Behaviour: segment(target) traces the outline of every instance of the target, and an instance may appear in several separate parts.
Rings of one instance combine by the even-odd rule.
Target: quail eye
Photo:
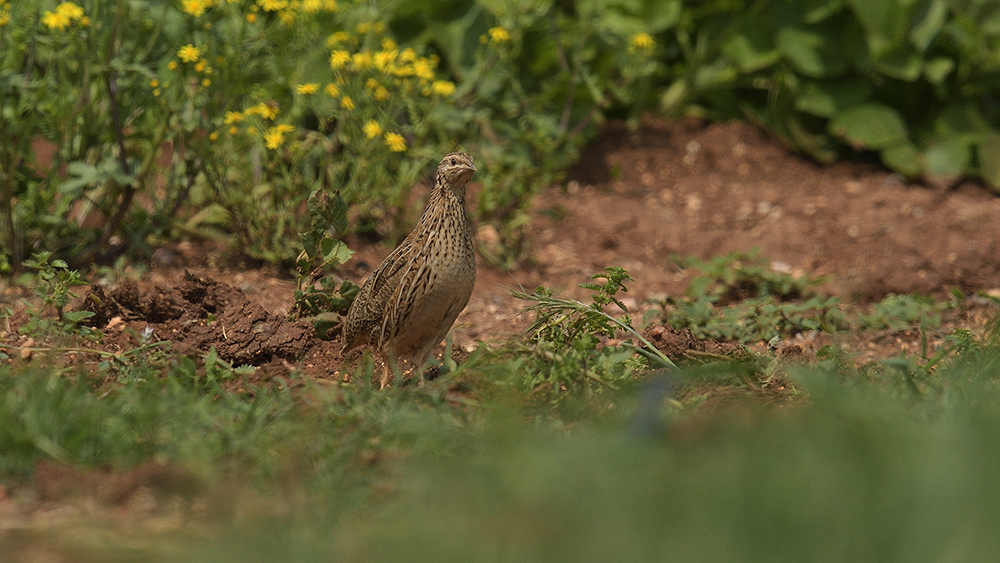
[[[452,166],[456,165],[456,161],[453,157],[451,160],[450,158],[450,163]]]

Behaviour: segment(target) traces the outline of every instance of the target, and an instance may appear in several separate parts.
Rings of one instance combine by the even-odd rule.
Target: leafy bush
[[[701,103],[711,112],[728,116],[745,116],[764,125],[794,147],[822,162],[829,162],[846,148],[877,152],[886,165],[907,176],[948,183],[965,174],[982,177],[995,188],[1000,188],[1000,71],[1000,7],[988,0],[883,0],[821,0],[814,2],[755,1],[715,1],[685,9],[670,48],[680,55],[680,77],[662,94],[662,107],[669,113],[682,112],[689,103]]]
[[[296,255],[296,234],[309,229],[303,213],[309,195],[319,189],[339,192],[364,225],[387,215],[399,222],[407,217],[399,212],[411,188],[443,154],[464,145],[482,161],[479,214],[517,244],[528,198],[571,162],[586,130],[613,99],[628,100],[631,84],[652,72],[654,43],[636,15],[628,26],[595,26],[601,17],[596,5],[582,12],[583,21],[552,7],[486,9],[474,4],[459,21],[451,10],[420,37],[407,30],[425,28],[426,9],[415,4],[376,4],[273,0],[153,2],[65,2],[19,3],[0,1],[0,125],[12,140],[0,149],[0,271],[19,268],[28,248],[49,248],[76,266],[101,256],[109,248],[142,247],[179,231],[217,237],[233,235],[243,253],[272,262],[288,261]],[[52,159],[36,158],[38,147],[52,147]],[[508,263],[517,256],[501,250],[490,255]],[[410,44],[398,45],[393,30],[401,30]],[[553,43],[550,24],[561,30]],[[538,57],[540,48],[559,58]],[[623,49],[633,35],[633,48]]]

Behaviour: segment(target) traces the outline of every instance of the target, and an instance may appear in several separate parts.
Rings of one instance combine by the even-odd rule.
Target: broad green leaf
[[[884,164],[890,168],[908,177],[912,178],[918,176],[922,169],[920,161],[920,153],[916,146],[908,141],[903,141],[884,150],[880,155]]]
[[[1000,35],[1000,6],[994,5],[992,11],[979,20],[980,28],[984,34],[995,37]]]
[[[996,192],[1000,192],[1000,132],[992,131],[977,147],[977,154],[980,166],[981,175],[984,179]]]
[[[694,80],[695,88],[701,90],[721,87],[724,86],[731,86],[738,74],[735,68],[722,59],[718,59],[710,63],[702,66],[697,69]]]
[[[803,74],[813,77],[827,77],[842,73],[846,67],[846,61],[837,53],[834,45],[819,33],[801,28],[791,27],[784,27],[778,32],[777,45],[782,54]]]
[[[780,59],[781,53],[775,46],[772,38],[767,29],[764,25],[757,25],[752,28],[735,34],[721,46],[723,54],[736,65],[741,72],[748,73],[758,71],[772,65]]]
[[[919,78],[923,67],[921,58],[906,45],[904,44],[889,51],[872,61],[873,68],[882,74],[900,80],[912,82]]]
[[[922,52],[926,50],[940,31],[946,20],[948,12],[948,6],[946,0],[923,0],[916,8],[917,12],[909,32],[909,39],[912,45]]]
[[[803,4],[803,21],[807,23],[812,24],[820,22],[843,9],[844,5],[844,0],[806,0]]]
[[[938,138],[956,138],[969,145],[979,143],[985,135],[991,133],[992,129],[988,120],[981,112],[975,103],[955,103],[946,107],[933,122],[934,131]]]
[[[966,173],[971,159],[971,151],[969,145],[960,138],[949,138],[937,141],[926,147],[923,153],[922,163],[925,175],[932,180],[949,182],[954,180]]]
[[[929,60],[924,63],[924,75],[929,82],[936,85],[943,83],[947,77],[955,67],[955,63],[952,59],[945,57],[939,57]]]
[[[873,89],[869,81],[857,78],[848,78],[843,80],[831,81],[802,81],[802,86],[795,101],[795,108],[800,111],[814,115],[828,118],[845,109],[867,101],[871,96]]]
[[[895,109],[885,105],[874,103],[867,103],[852,107],[836,115],[827,126],[830,133],[844,140],[854,148],[860,150],[864,149],[873,150],[888,148],[907,136],[907,127],[901,115]]]
[[[866,31],[869,46],[873,54],[877,57],[899,46],[902,42],[908,29],[908,6],[912,2],[901,0],[847,0],[848,4]]]

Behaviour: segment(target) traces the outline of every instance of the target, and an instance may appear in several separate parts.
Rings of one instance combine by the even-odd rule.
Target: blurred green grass
[[[127,467],[147,455],[196,470],[207,491],[235,478],[258,497],[255,510],[219,512],[200,535],[153,542],[143,559],[202,561],[991,561],[1000,547],[1000,482],[995,473],[1000,464],[1000,347],[994,337],[977,340],[963,332],[953,353],[932,370],[898,360],[863,370],[832,360],[811,366],[788,367],[788,376],[808,400],[766,402],[750,397],[721,407],[676,411],[664,402],[660,429],[638,434],[631,422],[647,388],[644,382],[603,399],[616,403],[611,414],[526,406],[510,393],[488,389],[503,382],[487,379],[441,380],[379,394],[361,386],[340,388],[272,386],[253,389],[253,396],[226,391],[225,382],[235,374],[212,368],[207,377],[193,377],[193,367],[176,364],[157,376],[133,377],[113,385],[59,375],[38,366],[27,370],[0,369],[0,448],[4,480],[16,487],[38,461],[59,455],[70,465]],[[478,403],[454,401],[455,384],[477,391]],[[121,555],[112,545],[96,559],[109,561]]]

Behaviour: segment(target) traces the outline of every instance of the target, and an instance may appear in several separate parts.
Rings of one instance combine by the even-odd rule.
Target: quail
[[[466,185],[477,170],[470,154],[455,151],[445,156],[437,167],[433,189],[420,221],[404,240],[366,279],[348,312],[343,331],[344,354],[357,346],[368,346],[381,355],[384,362],[381,387],[389,385],[389,363],[408,361],[419,370],[437,344],[442,341],[469,300],[475,283],[476,265],[471,226],[465,207]]]

